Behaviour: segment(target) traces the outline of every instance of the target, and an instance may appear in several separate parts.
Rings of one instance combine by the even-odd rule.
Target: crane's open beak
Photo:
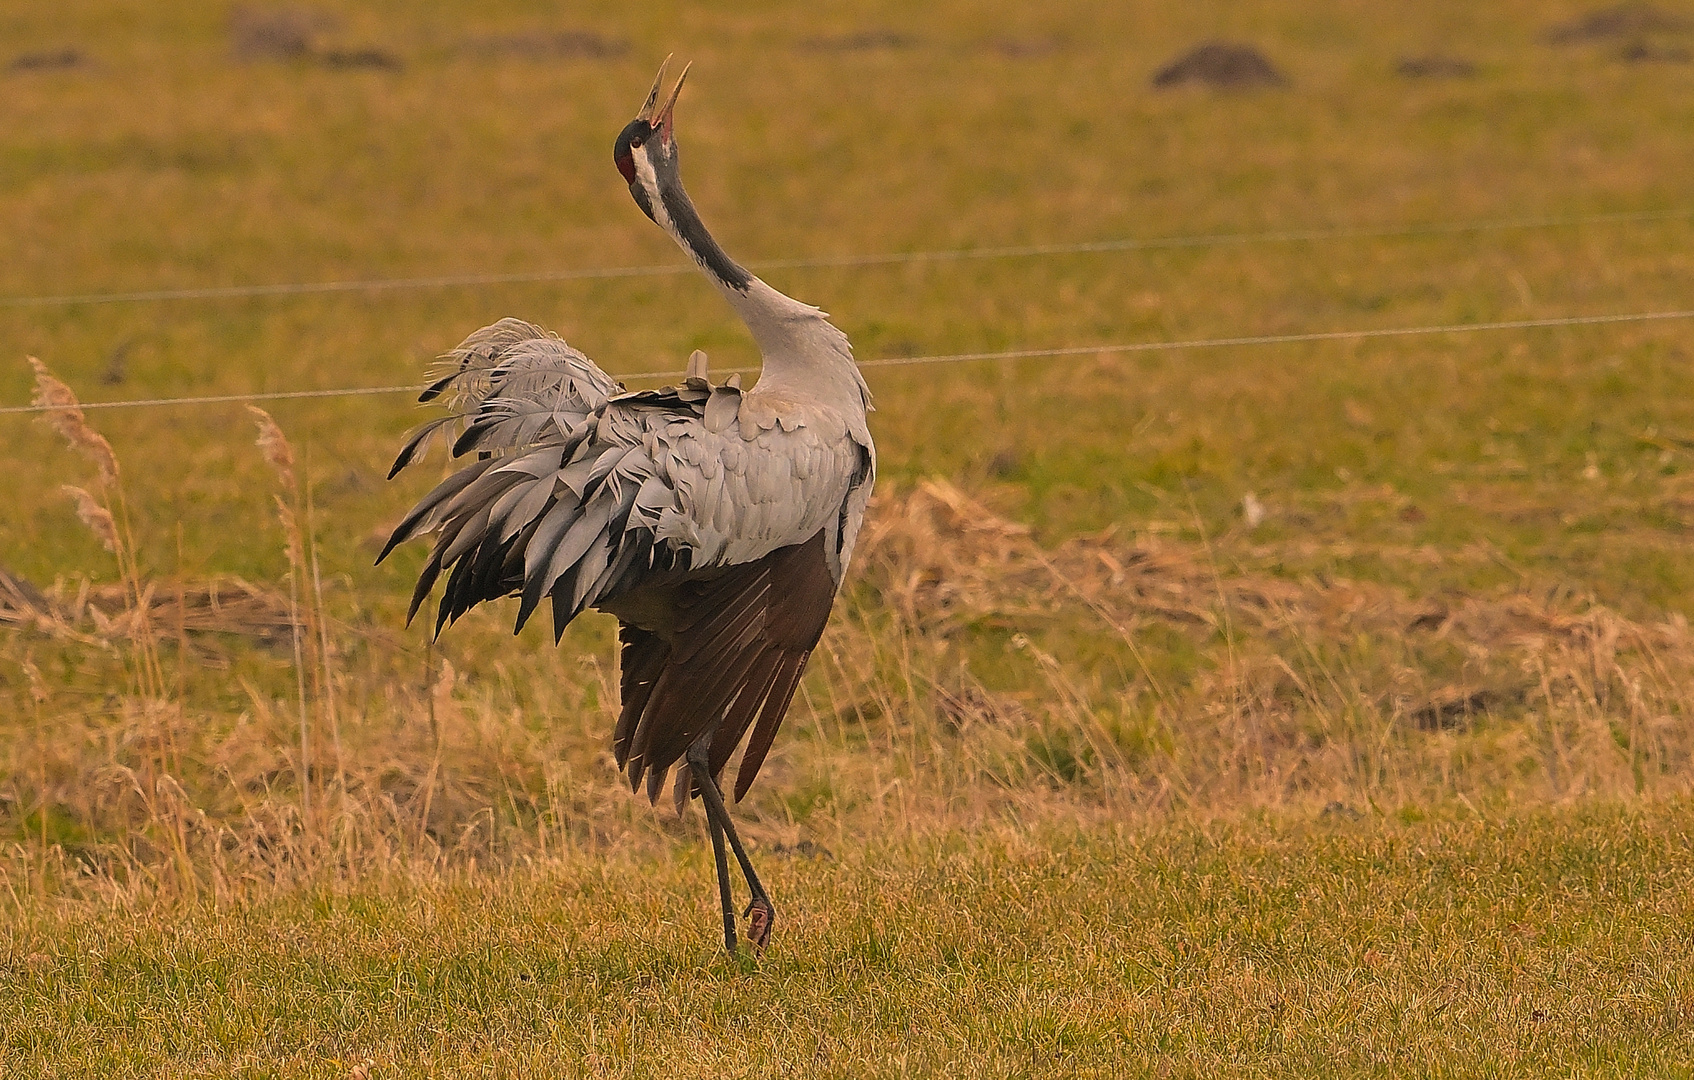
[[[663,79],[671,58],[669,54],[662,63],[644,104],[635,117],[636,120],[645,120],[651,123],[662,86]]]
[[[656,108],[664,77],[670,59],[668,56],[660,69],[645,104],[636,119],[647,120],[655,135],[664,144],[671,142],[673,113],[676,102],[691,65],[686,66],[662,106]]]

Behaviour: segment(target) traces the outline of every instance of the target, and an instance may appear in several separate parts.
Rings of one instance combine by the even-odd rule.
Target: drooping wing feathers
[[[613,750],[635,790],[646,777],[649,799],[656,799],[668,773],[698,737],[711,729],[710,768],[715,779],[752,727],[736,780],[735,799],[743,798],[760,769],[798,684],[805,664],[824,628],[837,589],[824,556],[824,531],[805,543],[781,548],[752,563],[737,566],[707,580],[688,582],[669,592],[668,631],[654,631],[627,624],[621,630],[622,703]]]
[[[506,319],[471,336],[450,357],[458,366],[424,396],[447,396],[464,427],[452,451],[479,456],[427,494],[397,527],[382,556],[407,539],[433,533],[434,545],[413,594],[409,620],[444,576],[436,633],[481,601],[518,594],[517,630],[550,598],[556,638],[576,615],[591,605],[616,614],[623,624],[624,703],[617,734],[618,755],[636,785],[645,775],[653,795],[691,742],[710,729],[714,776],[751,730],[735,794],[739,799],[756,774],[823,627],[869,492],[872,459],[868,444],[854,437],[845,418],[826,407],[692,377],[665,389],[628,393],[564,342],[524,322]],[[396,461],[396,471],[415,459],[442,422],[436,420],[413,437]]]
[[[624,388],[579,352],[545,329],[509,317],[475,332],[442,359],[446,371],[419,396],[420,403],[446,397],[451,414],[420,426],[408,438],[390,471],[390,478],[423,455],[433,440],[459,421],[464,427],[452,446],[455,457],[473,450],[504,453],[528,447],[570,442],[611,398],[623,392]]]

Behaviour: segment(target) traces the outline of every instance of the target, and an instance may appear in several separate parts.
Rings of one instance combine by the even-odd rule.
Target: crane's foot
[[[735,919],[732,905],[725,841],[739,864],[753,899],[743,914],[748,918],[748,941],[755,956],[761,953],[768,943],[775,919],[775,911],[755,871],[735,828],[710,767],[707,742],[703,736],[690,747],[688,761],[707,815],[709,830],[712,838],[724,921],[726,950],[732,955],[736,954]]]
[[[755,955],[760,954],[767,945],[775,922],[775,911],[768,898],[763,896],[756,896],[751,902],[744,913],[748,919],[747,938]]]

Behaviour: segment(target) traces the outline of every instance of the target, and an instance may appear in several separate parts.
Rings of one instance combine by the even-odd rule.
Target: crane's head
[[[627,125],[617,138],[614,149],[614,161],[620,173],[629,185],[632,195],[645,214],[656,221],[654,206],[666,186],[679,185],[676,172],[676,145],[674,139],[674,107],[689,69],[684,69],[661,108],[659,98],[669,57],[661,66],[643,106],[634,120]]]
[[[707,231],[681,184],[673,126],[674,108],[688,69],[680,76],[662,106],[658,105],[667,63],[662,65],[644,104],[634,120],[623,129],[614,146],[614,160],[640,210],[673,237],[699,265],[725,287],[744,292],[754,280],[750,273],[732,261]]]

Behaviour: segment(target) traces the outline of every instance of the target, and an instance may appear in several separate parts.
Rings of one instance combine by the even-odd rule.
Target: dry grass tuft
[[[119,478],[119,468],[116,456],[109,442],[89,425],[78,400],[68,386],[54,376],[43,362],[34,356],[27,358],[35,373],[35,388],[31,404],[47,409],[42,418],[56,430],[72,449],[82,454],[94,463],[104,484],[115,487]]]
[[[1291,580],[1218,565],[1205,547],[1122,537],[1113,529],[1044,550],[1023,526],[998,518],[948,484],[928,481],[908,494],[884,500],[866,532],[862,554],[881,601],[933,656],[938,643],[961,642],[987,628],[1009,633],[1048,672],[1047,687],[990,709],[1045,718],[1052,732],[1076,724],[1053,749],[1061,776],[1120,772],[1147,790],[1174,790],[1191,800],[1281,803],[1309,798],[1392,804],[1423,801],[1439,794],[1526,791],[1510,773],[1532,754],[1550,792],[1626,793],[1685,789],[1694,752],[1685,720],[1694,699],[1694,649],[1684,621],[1637,624],[1589,600],[1515,592],[1417,601],[1388,586],[1344,580]],[[1037,650],[1031,638],[1083,643],[1103,630],[1118,638],[1130,673],[1084,675],[1080,657]],[[983,690],[968,681],[949,686],[945,663],[920,675],[937,683],[945,709],[956,716],[978,712]],[[1173,638],[1187,642],[1199,661],[1184,669],[1156,670],[1147,661],[1155,641],[1168,656]]]
[[[247,409],[254,417],[258,428],[257,445],[264,459],[276,473],[284,489],[293,492],[296,487],[293,450],[285,435],[268,412],[256,406],[248,405]]]

